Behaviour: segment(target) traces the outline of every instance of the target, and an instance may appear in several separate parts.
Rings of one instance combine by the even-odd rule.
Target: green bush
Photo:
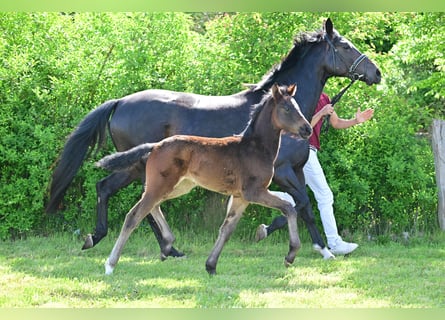
[[[335,208],[337,220],[340,227],[352,231],[365,231],[372,235],[430,230],[437,227],[437,196],[435,186],[433,157],[429,140],[423,136],[418,134],[415,119],[417,111],[406,107],[405,99],[394,96],[387,96],[383,105],[379,98],[366,102],[353,104],[362,108],[373,107],[375,111],[374,119],[366,123],[347,130],[330,130],[325,139],[320,157],[332,188],[335,195]],[[354,109],[344,112],[340,106],[339,114],[345,113],[350,117],[356,113]]]
[[[242,83],[258,82],[264,74],[288,52],[297,33],[319,29],[324,18],[331,16],[336,28],[381,67],[384,81],[379,87],[367,87],[363,84],[354,85],[338,106],[339,114],[348,117],[353,115],[357,106],[376,108],[375,120],[348,130],[330,130],[322,142],[324,151],[320,155],[334,193],[337,218],[341,229],[376,234],[409,230],[431,230],[437,227],[436,211],[437,201],[433,161],[427,133],[432,116],[443,116],[443,44],[439,40],[444,28],[443,19],[443,13],[416,14],[412,13],[247,13],[203,16],[183,13],[0,13],[0,102],[2,110],[0,117],[0,239],[21,237],[31,233],[47,234],[58,230],[92,232],[96,219],[96,182],[108,174],[94,167],[95,160],[114,150],[110,141],[103,150],[86,161],[68,190],[59,215],[47,216],[43,209],[48,196],[47,188],[54,165],[67,137],[86,114],[104,101],[149,88],[160,88],[209,94],[230,94],[243,90]],[[164,210],[173,228],[186,228],[196,230],[217,230],[224,213],[224,197],[217,197],[201,188],[187,195],[164,204]],[[119,229],[124,216],[141,195],[142,186],[136,183],[121,191],[110,200],[109,222],[111,228]],[[268,223],[277,212],[257,206],[250,206],[238,229],[250,236],[259,223]],[[326,89],[331,96],[346,84],[345,80],[329,79]]]

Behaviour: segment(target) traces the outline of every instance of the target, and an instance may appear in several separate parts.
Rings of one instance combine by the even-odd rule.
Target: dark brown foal
[[[142,197],[127,215],[118,239],[105,265],[106,274],[111,274],[120,257],[122,250],[132,231],[137,227],[144,217],[151,213],[162,232],[161,257],[165,258],[169,253],[175,239],[160,209],[161,202],[185,194],[197,185],[210,190],[231,196],[226,217],[220,229],[218,238],[206,262],[206,269],[211,274],[215,274],[218,259],[225,243],[229,238],[248,204],[255,203],[280,210],[288,219],[290,242],[290,248],[285,260],[286,265],[292,263],[300,246],[296,220],[297,213],[290,203],[279,198],[268,191],[274,172],[274,162],[279,149],[281,132],[283,130],[308,138],[313,130],[302,114],[298,105],[293,98],[297,86],[280,87],[275,84],[270,93],[256,108],[247,127],[240,135],[222,138],[213,138],[178,135],[165,139],[158,143],[140,145],[128,151],[113,154],[104,158],[98,162],[98,166],[111,170],[123,170],[147,158],[146,167],[146,185]]]

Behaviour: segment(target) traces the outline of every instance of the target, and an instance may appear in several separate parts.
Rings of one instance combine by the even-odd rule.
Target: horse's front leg
[[[216,266],[220,255],[223,248],[225,244],[228,240],[235,229],[238,222],[249,203],[241,198],[231,196],[228,203],[227,208],[227,213],[224,221],[220,228],[218,237],[212,250],[206,262],[206,269],[209,274],[212,275],[216,274]]]
[[[288,254],[285,258],[285,265],[288,266],[293,263],[297,253],[301,246],[301,242],[299,237],[297,221],[297,213],[294,208],[290,205],[291,210],[289,212],[287,207],[284,211],[286,215],[288,220],[289,236],[289,250]]]
[[[279,186],[281,190],[290,194],[296,203],[295,208],[305,223],[309,231],[313,244],[313,248],[322,255],[324,259],[330,259],[336,257],[328,250],[315,222],[315,218],[307,191],[302,167],[298,168],[295,170],[289,165],[285,164],[276,168],[274,179],[274,182]],[[276,223],[277,217],[267,230],[267,236],[278,228],[284,227],[284,223]],[[274,228],[277,224],[279,226]]]
[[[297,221],[297,213],[296,211],[290,202],[283,200],[266,189],[261,189],[246,195],[246,200],[268,207],[278,209],[287,217],[287,221],[289,230],[289,250],[288,254],[285,258],[285,265],[287,266],[293,263],[297,253],[301,246],[301,242],[299,237]]]
[[[141,176],[141,172],[132,168],[131,170],[116,172],[99,181],[96,185],[97,197],[97,220],[94,234],[88,234],[83,245],[82,250],[91,248],[98,244],[107,234],[108,230],[108,204],[109,198],[116,194],[121,189],[125,187]]]

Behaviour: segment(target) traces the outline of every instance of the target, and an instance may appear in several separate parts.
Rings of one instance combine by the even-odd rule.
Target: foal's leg
[[[138,202],[127,214],[125,220],[118,238],[105,264],[105,274],[111,274],[120,257],[122,250],[128,239],[131,234],[134,230],[139,224],[142,220],[150,211],[154,205],[155,201],[148,193],[144,193],[142,197]]]
[[[293,207],[291,203],[281,199],[271,193],[267,189],[255,190],[257,191],[252,190],[247,194],[245,196],[247,201],[256,203],[265,206],[277,209],[281,211],[287,218],[289,233],[289,250],[288,254],[285,258],[285,265],[287,266],[293,263],[296,255],[301,246],[301,243],[298,232],[297,219],[297,213]]]
[[[216,266],[220,255],[224,245],[230,237],[234,230],[244,211],[249,203],[245,200],[241,198],[231,196],[228,203],[227,208],[227,212],[226,217],[221,226],[219,231],[219,235],[211,252],[206,262],[206,269],[209,274],[212,275],[216,274]]]
[[[161,250],[160,258],[163,262],[169,256],[172,250],[173,246],[172,247],[175,238],[161,210],[160,205],[156,205],[151,211],[151,215],[156,225],[160,232],[159,238],[157,239]]]
[[[160,248],[162,248],[165,241],[164,240],[160,229],[152,215],[153,214],[149,214],[147,217],[149,223],[158,243]],[[170,251],[169,256],[174,257],[184,257],[185,255],[183,252],[179,251],[174,247],[172,246]]]
[[[159,225],[152,214],[156,214],[158,218],[162,217],[162,222],[164,225],[164,229],[168,228],[169,231],[170,229],[163,215],[159,205],[158,205],[153,209],[153,213],[148,215],[148,219],[153,230],[161,250],[161,259],[163,262],[166,258],[165,253],[168,252],[167,256],[180,257],[184,256],[184,253],[177,251],[172,245],[175,239],[170,230],[167,234],[168,236],[173,238],[168,239],[164,238],[163,233]],[[175,187],[166,199],[166,200],[175,198],[188,193],[197,185],[191,180],[184,179],[177,185]],[[167,247],[170,246],[170,249]]]

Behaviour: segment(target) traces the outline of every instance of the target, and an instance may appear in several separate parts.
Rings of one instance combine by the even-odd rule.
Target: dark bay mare
[[[146,90],[118,99],[107,101],[88,114],[69,137],[65,145],[57,166],[53,173],[50,189],[50,198],[46,208],[48,212],[56,211],[67,189],[86,157],[90,146],[100,145],[106,136],[107,125],[114,145],[118,151],[123,151],[147,142],[156,142],[173,135],[180,134],[213,137],[224,137],[241,132],[248,122],[251,112],[275,83],[286,85],[297,83],[298,89],[295,98],[306,118],[310,121],[323,88],[328,79],[334,76],[354,78],[358,77],[369,85],[379,83],[381,79],[380,71],[373,62],[366,58],[346,39],[333,28],[332,20],[328,19],[324,24],[321,31],[301,34],[295,38],[294,45],[282,61],[268,72],[259,83],[247,90],[227,96],[210,96],[161,90]],[[316,226],[302,170],[309,153],[308,141],[284,134],[275,166],[274,181],[282,191],[291,194],[295,201],[297,211],[307,224],[313,243],[325,248],[324,242]],[[108,232],[108,202],[110,197],[135,180],[144,179],[145,165],[142,163],[125,170],[113,173],[97,183],[97,222],[94,234],[87,237],[83,249],[94,247]],[[158,241],[162,241],[160,230],[149,214],[149,220]]]
[[[206,270],[211,274],[215,274],[217,262],[224,245],[230,237],[248,204],[254,203],[281,210],[287,219],[289,228],[289,252],[285,259],[286,266],[293,263],[300,244],[297,226],[297,213],[291,204],[270,193],[268,189],[274,175],[274,164],[280,144],[282,129],[306,139],[312,134],[312,127],[302,114],[298,105],[293,98],[296,90],[296,85],[281,88],[274,83],[271,95],[266,95],[256,108],[246,128],[240,135],[221,138],[214,138],[185,135],[174,135],[156,143],[146,143],[126,151],[116,153],[99,160],[98,166],[111,170],[125,170],[141,161],[145,162],[145,189],[141,199],[127,214],[119,236],[105,265],[106,274],[111,274],[120,257],[123,248],[129,237],[145,216],[151,213],[162,234],[161,257],[166,258],[170,253],[175,238],[160,209],[162,202],[186,194],[195,186],[200,186],[212,191],[231,196],[227,209],[227,214],[220,228],[219,236],[206,262]]]

